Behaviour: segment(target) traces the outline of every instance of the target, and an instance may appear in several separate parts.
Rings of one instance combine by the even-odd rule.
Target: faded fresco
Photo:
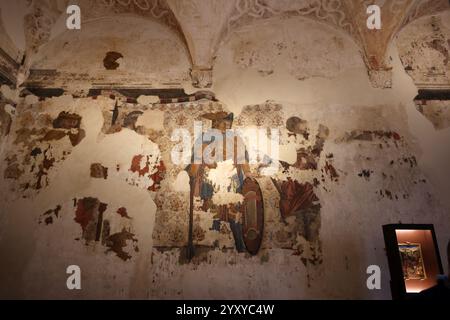
[[[39,0],[30,2],[20,33],[25,35],[23,47],[14,49],[14,41],[6,37],[12,22],[0,15],[0,261],[0,297],[83,299],[95,298],[182,299],[309,299],[390,298],[388,277],[382,277],[382,290],[369,291],[366,285],[368,265],[379,265],[383,271],[388,269],[381,226],[390,223],[434,223],[441,247],[448,238],[450,134],[449,56],[450,18],[448,1],[396,1],[382,6],[384,30],[379,34],[366,31],[362,1],[334,1],[330,7],[327,1],[249,1],[151,0],[151,7],[139,6],[146,1],[107,1],[110,6],[94,1],[78,0],[88,19],[75,37],[56,22],[63,11],[55,7],[56,1]],[[426,270],[414,267],[421,258],[415,246],[403,248],[407,277],[426,278]],[[79,265],[83,273],[83,291],[66,291],[67,265]],[[196,158],[196,150],[211,152],[212,162]],[[174,162],[174,151],[189,155],[188,162]],[[222,142],[228,131],[236,132],[231,145]],[[183,131],[188,137],[184,144],[177,133]],[[229,157],[228,150],[243,151]]]

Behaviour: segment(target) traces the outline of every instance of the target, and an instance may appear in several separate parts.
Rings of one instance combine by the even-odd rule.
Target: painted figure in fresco
[[[187,256],[190,260],[194,255],[193,234],[193,216],[194,198],[200,198],[202,202],[201,210],[206,211],[210,210],[216,214],[212,228],[216,230],[220,228],[220,222],[228,222],[233,235],[236,249],[239,253],[246,250],[252,254],[257,254],[262,239],[263,225],[263,217],[262,194],[257,181],[252,178],[248,162],[248,153],[241,138],[237,136],[231,137],[233,143],[227,143],[227,130],[231,129],[233,121],[233,113],[220,112],[202,115],[204,119],[212,120],[212,130],[219,130],[222,135],[223,153],[222,161],[209,164],[203,160],[199,163],[193,160],[195,156],[193,152],[192,163],[186,169],[190,178],[190,186],[191,190],[190,197],[189,240]],[[203,137],[195,141],[197,149],[203,151],[214,142],[214,136],[208,140]],[[234,152],[230,155],[226,148],[234,148]]]
[[[302,183],[292,178],[282,181],[272,178],[273,183],[280,195],[279,207],[282,221],[286,222],[286,218],[293,216],[297,217],[303,227],[302,234],[307,241],[315,242],[319,237],[320,219],[320,204],[317,204],[318,198],[314,191],[314,187],[311,183],[307,182]],[[325,140],[329,134],[328,128],[320,124],[315,138],[314,143],[307,147],[302,147],[297,150],[297,161],[292,165],[282,161],[279,162],[284,171],[292,168],[300,171],[311,170],[317,170],[320,157],[324,146]],[[311,139],[307,122],[297,117],[292,117],[287,120],[286,125],[290,135],[294,135],[302,137],[306,142]]]

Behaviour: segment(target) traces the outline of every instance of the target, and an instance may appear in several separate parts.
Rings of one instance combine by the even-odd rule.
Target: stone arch
[[[40,48],[33,58],[31,64],[31,74],[28,82],[38,82],[42,85],[49,81],[53,81],[53,87],[57,84],[63,87],[75,79],[90,85],[94,83],[115,83],[119,82],[137,85],[156,85],[156,83],[180,83],[186,80],[190,65],[189,54],[185,45],[176,33],[167,26],[151,20],[129,14],[108,16],[89,20],[83,23],[81,30],[66,30]],[[112,63],[116,63],[116,67],[109,70],[104,66],[110,52],[115,53]]]
[[[230,61],[242,69],[255,68],[262,77],[272,74],[276,68],[282,65],[298,80],[318,77],[327,78],[332,78],[349,68],[364,66],[360,47],[354,39],[342,29],[332,28],[328,23],[307,17],[294,16],[286,18],[286,17],[277,16],[271,18],[256,20],[241,26],[224,38],[217,52],[217,60],[231,57],[225,51],[229,50],[233,56]],[[319,52],[308,52],[307,47],[319,48]],[[343,58],[349,55],[353,58]],[[316,46],[310,46],[313,42]],[[272,59],[273,55],[278,58]],[[304,63],[306,59],[308,63]]]
[[[411,77],[419,92],[415,99],[415,103],[417,110],[425,116],[433,125],[436,130],[443,130],[450,127],[450,13],[450,9],[438,14],[424,16],[410,23],[405,27],[401,31],[397,36],[395,41],[401,61],[406,73]]]
[[[438,14],[424,16],[407,24],[396,36],[395,43],[398,49],[401,61],[407,73],[413,78],[414,82],[419,89],[433,88],[437,89],[442,88],[450,89],[450,9]]]

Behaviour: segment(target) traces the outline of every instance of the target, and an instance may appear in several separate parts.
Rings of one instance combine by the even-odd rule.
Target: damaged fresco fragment
[[[375,194],[378,202],[384,199],[393,201],[406,200],[410,198],[414,188],[411,186],[422,184],[426,184],[426,180],[418,170],[418,162],[416,156],[410,152],[411,148],[407,139],[394,131],[390,131],[378,130],[374,131],[366,130],[356,130],[346,133],[336,139],[336,143],[341,144],[348,144],[358,146],[359,154],[355,155],[355,159],[362,168],[357,171],[353,171],[355,175],[367,183],[378,185]],[[404,177],[415,177],[406,184]],[[372,152],[377,149],[380,151],[386,150],[379,154]]]
[[[407,26],[398,36],[397,43],[398,43],[400,59],[406,72],[410,75],[417,87],[421,89],[443,89],[448,88],[450,72],[450,27],[448,24],[450,14],[448,11],[439,16],[430,16],[416,21]]]
[[[260,227],[262,239],[261,248],[262,252],[270,248],[279,248],[291,251],[292,255],[300,256],[299,261],[320,264],[320,202],[313,190],[317,184],[309,176],[301,185],[296,179],[301,179],[301,171],[318,171],[318,165],[329,130],[324,125],[319,125],[316,130],[309,128],[306,121],[292,121],[285,118],[282,105],[270,102],[265,104],[245,107],[242,112],[235,120],[236,127],[254,126],[264,128],[277,128],[281,130],[283,139],[287,141],[295,141],[291,148],[296,149],[297,158],[292,165],[280,160],[280,179],[274,184],[270,178],[264,175],[264,165],[250,165],[243,170],[261,185],[261,196],[254,206],[249,201],[248,208],[261,206],[270,218],[264,217],[264,228]],[[244,213],[244,198],[237,192],[235,197],[225,183],[226,177],[217,180],[216,170],[221,173],[230,172],[229,181],[233,181],[233,166],[226,161],[211,167],[188,166],[188,174],[194,178],[200,171],[204,178],[195,178],[193,205],[193,222],[192,233],[195,256],[191,262],[198,263],[206,260],[210,252],[218,249],[227,251],[246,252],[242,225],[238,224]],[[154,233],[154,247],[163,252],[179,249],[180,257],[188,255],[185,251],[189,240],[187,215],[189,211],[189,179],[185,178],[186,187],[184,193],[157,193],[155,199],[158,209]],[[176,111],[175,125],[181,125],[188,130],[192,130],[193,120],[208,122],[208,129],[221,124],[216,119],[222,111],[198,113],[192,116],[192,109],[179,107]],[[166,175],[161,188],[172,185],[182,173],[177,167],[176,175]],[[292,208],[284,207],[275,201],[267,201],[264,197],[273,198],[278,189],[280,203],[290,203],[294,198],[298,200]],[[239,175],[235,175],[237,179],[232,190],[239,190]],[[166,149],[159,144],[162,151],[162,158],[167,157]],[[252,200],[252,191],[247,190],[245,194]],[[219,190],[223,179],[225,193]],[[174,212],[180,212],[180,218],[176,221]],[[229,114],[222,112],[224,122]],[[337,172],[333,170],[333,177],[337,178]],[[237,204],[230,207],[229,201]],[[306,242],[297,242],[302,238]],[[170,122],[164,122],[169,127]],[[224,127],[230,127],[231,122]],[[292,123],[297,126],[294,130]],[[332,167],[329,163],[328,170]],[[169,166],[168,172],[172,171]]]
[[[84,130],[80,127],[82,118],[79,115],[62,112],[54,119],[43,111],[46,103],[44,100],[31,105],[17,105],[20,110],[16,117],[17,123],[10,128],[15,132],[13,143],[18,148],[18,152],[10,153],[5,153],[5,159],[8,164],[4,171],[4,176],[10,183],[10,187],[14,190],[21,192],[23,197],[32,197],[42,189],[49,185],[49,180],[48,176],[53,167],[68,157],[72,151],[84,138]]]
[[[330,206],[346,206],[352,197],[365,197],[382,206],[392,205],[398,208],[412,199],[430,199],[427,180],[420,171],[420,161],[412,150],[408,137],[402,132],[387,125],[378,125],[383,107],[374,108],[363,117],[354,106],[348,111],[360,120],[350,118],[348,126],[342,127],[321,117],[313,117],[297,106],[271,101],[242,107],[242,112],[233,115],[232,128],[275,128],[280,133],[280,158],[270,160],[276,163],[275,169],[261,163],[242,168],[246,179],[240,178],[233,161],[224,161],[203,169],[203,175],[194,189],[192,220],[192,243],[196,251],[190,262],[188,258],[191,178],[196,171],[173,163],[170,152],[179,143],[170,139],[174,129],[183,128],[193,135],[194,121],[201,121],[205,133],[211,128],[231,125],[231,113],[223,103],[207,99],[187,102],[162,103],[158,101],[143,105],[117,93],[91,98],[73,98],[76,104],[85,104],[87,109],[97,106],[91,126],[97,125],[98,132],[92,135],[84,125],[88,119],[69,104],[64,111],[59,109],[33,116],[38,104],[51,104],[52,100],[39,101],[26,108],[17,105],[24,111],[17,115],[8,138],[17,152],[5,153],[4,174],[6,181],[36,184],[43,193],[51,184],[49,177],[57,166],[70,160],[87,143],[100,142],[91,149],[94,157],[86,159],[82,171],[87,183],[94,189],[117,186],[128,191],[115,206],[102,195],[74,191],[65,207],[59,200],[39,211],[36,216],[44,234],[45,230],[74,230],[70,239],[76,248],[118,263],[136,263],[148,254],[153,262],[148,265],[151,281],[155,281],[155,288],[149,289],[152,296],[177,296],[177,292],[170,290],[165,293],[157,290],[171,287],[169,278],[162,276],[163,270],[171,270],[178,280],[183,273],[218,265],[222,268],[269,268],[281,261],[297,266],[299,279],[305,279],[305,288],[314,289],[327,263],[326,231],[330,226],[329,214],[334,212]],[[142,192],[155,204],[154,225],[141,224],[134,214],[137,205],[126,201],[132,191]],[[142,146],[129,150],[123,157],[118,152],[126,140],[122,137],[135,140],[142,137]],[[349,206],[335,218],[345,222],[350,212],[356,217],[363,217],[362,213]],[[67,132],[75,134],[82,129],[86,131],[81,144],[73,146]],[[245,148],[252,148],[252,141],[243,136]],[[260,212],[264,219],[258,222],[251,213]],[[343,260],[342,267],[352,271],[352,264]],[[26,149],[30,165],[23,165],[24,153]],[[110,151],[100,150],[101,143],[107,143]],[[35,175],[29,174],[35,162]],[[19,189],[18,196],[28,195]],[[146,232],[150,241],[143,239]],[[256,240],[253,248],[249,243]]]
[[[127,178],[128,183],[146,188],[150,191],[155,191],[160,188],[160,184],[164,177],[166,169],[163,161],[158,162],[153,160],[153,155],[137,155],[133,157],[129,171],[134,174],[131,178]]]
[[[431,122],[436,130],[442,130],[450,128],[450,93],[448,100],[415,100],[417,110],[426,118]]]
[[[156,7],[146,11],[133,4],[126,6],[117,2],[101,15],[105,7],[95,1],[83,1],[91,18],[75,36],[53,29],[26,35],[37,52],[26,57],[31,63],[28,77],[18,80],[18,89],[0,88],[0,250],[2,263],[0,297],[76,299],[334,299],[389,298],[389,277],[382,277],[382,290],[369,291],[366,287],[366,266],[375,264],[387,271],[381,225],[389,223],[435,223],[441,247],[449,233],[447,181],[440,185],[435,176],[448,177],[448,99],[428,94],[449,89],[449,10],[412,20],[411,16],[396,15],[409,22],[388,36],[389,43],[368,44],[371,34],[355,37],[355,29],[345,11],[331,7],[328,16],[312,13],[296,1],[256,1],[259,5],[235,11],[228,1],[213,1],[215,5],[201,6],[202,14],[227,2],[231,15],[228,20],[184,34],[193,24],[206,22],[202,17],[178,24],[185,11],[161,1],[154,1]],[[171,138],[178,128],[191,133],[188,151],[192,151],[195,121],[201,122],[203,133],[219,128],[267,130],[267,138],[241,137],[247,151],[255,151],[256,140],[271,141],[271,128],[279,133],[279,159],[261,153],[262,163],[237,165],[233,158],[207,166],[175,165],[170,153],[181,144]],[[77,263],[83,270],[83,291],[65,291],[66,267]],[[272,9],[287,5],[296,10],[276,15]],[[374,88],[377,82],[387,84],[385,89]],[[37,41],[45,39],[49,42],[38,46]],[[210,91],[195,88],[208,85]]]
[[[162,270],[168,269],[179,277],[180,272],[213,265],[253,268],[267,267],[280,259],[289,259],[289,263],[302,267],[306,288],[314,288],[314,281],[319,278],[327,259],[323,242],[328,219],[324,212],[330,212],[329,201],[334,205],[342,197],[348,197],[348,187],[359,182],[358,189],[351,191],[354,196],[372,197],[379,203],[391,202],[400,205],[409,199],[419,197],[428,184],[419,169],[419,161],[411,150],[407,137],[395,130],[373,126],[364,130],[353,127],[338,129],[319,119],[309,120],[309,116],[297,112],[288,105],[271,101],[260,104],[245,106],[233,121],[233,127],[277,128],[280,133],[280,156],[275,173],[265,165],[251,163],[245,170],[251,182],[256,180],[258,187],[243,184],[241,193],[237,192],[240,185],[233,162],[225,161],[205,169],[202,181],[194,190],[192,225],[192,242],[195,247],[195,255],[189,263],[186,250],[189,239],[190,185],[190,170],[172,163],[170,154],[177,142],[170,139],[174,128],[184,128],[192,133],[194,121],[202,121],[205,132],[218,125],[231,114],[222,103],[205,99],[193,102],[165,104],[156,102],[145,106],[138,103],[122,102],[116,120],[121,129],[111,131],[114,106],[117,100],[108,96],[82,100],[91,103],[109,102],[99,107],[98,115],[104,119],[104,124],[98,124],[100,139],[111,139],[130,134],[156,144],[159,149],[143,148],[124,157],[124,162],[118,162],[112,152],[107,158],[103,152],[96,160],[86,162],[85,174],[89,183],[108,185],[117,182],[144,192],[156,204],[154,227],[147,231],[154,243],[143,246],[138,228],[147,229],[146,225],[139,226],[124,196],[123,204],[114,206],[100,199],[104,197],[74,194],[69,206],[54,205],[41,211],[37,220],[44,228],[63,228],[64,217],[71,216],[71,224],[78,227],[73,242],[89,249],[122,262],[137,261],[146,251],[151,257],[151,278],[157,285],[150,291],[153,296],[165,296],[159,289],[169,286],[170,278],[160,277]],[[71,157],[72,145],[64,131],[82,128],[83,120],[70,113],[53,112],[54,116],[40,117],[41,127],[35,125],[20,130],[12,126],[12,141],[18,150],[24,146],[28,149],[30,159],[41,157],[42,168],[36,167],[42,190],[47,183],[46,174],[58,160],[50,152],[58,146],[58,151],[67,150],[63,162]],[[36,177],[27,175],[27,167],[20,166],[21,152],[6,156],[7,177],[35,181]],[[256,222],[255,232],[245,224],[235,223],[249,212],[257,212],[263,208],[263,227]],[[260,246],[252,249],[246,242],[244,234],[251,240],[261,236]],[[26,110],[16,118],[26,124],[31,120]],[[28,147],[28,135],[42,137]],[[133,119],[124,126],[125,119]],[[243,144],[252,145],[245,138]],[[377,119],[372,115],[368,115],[368,119]],[[167,291],[168,297],[176,293]]]
[[[106,249],[105,253],[113,252],[119,258],[126,261],[132,258],[132,252],[139,252],[137,244],[138,240],[131,231],[131,226],[123,226],[120,232],[112,233],[111,224],[114,220],[114,216],[110,217],[107,213],[108,205],[95,198],[87,197],[77,201],[74,221],[79,224],[82,230],[82,238],[87,245],[94,242],[100,242]],[[131,219],[128,215],[126,208],[122,207],[116,210],[120,218]],[[129,247],[132,248],[130,253]]]
[[[99,200],[94,198],[84,198],[79,200],[78,199],[75,215],[74,221],[80,225],[82,229],[82,237],[86,242],[93,241],[99,241],[101,234],[101,229],[103,222],[103,214],[107,208],[107,204],[99,202]]]

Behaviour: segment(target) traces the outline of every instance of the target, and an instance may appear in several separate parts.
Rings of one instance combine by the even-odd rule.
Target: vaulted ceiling
[[[450,9],[449,0],[344,0],[194,0],[77,0],[69,3],[79,5],[82,13],[82,23],[86,24],[100,18],[121,15],[131,15],[152,20],[169,27],[179,38],[189,52],[191,66],[190,73],[194,87],[204,88],[212,85],[214,61],[222,42],[231,34],[243,26],[254,23],[255,21],[277,17],[284,18],[299,16],[327,24],[348,34],[359,47],[373,86],[382,88],[390,87],[391,77],[390,73],[391,65],[386,53],[392,40],[405,26],[422,17],[435,14]],[[14,60],[1,63],[9,68],[9,72],[15,75],[8,78],[20,84],[28,77],[31,62],[40,49],[50,41],[53,28],[59,19],[64,15],[68,0],[27,0],[27,13],[24,17],[25,48],[14,51],[14,41],[7,37],[5,30],[1,31],[5,36],[1,39],[2,49]],[[382,30],[369,30],[366,25],[367,17],[366,9],[371,3],[381,6],[382,22]]]

